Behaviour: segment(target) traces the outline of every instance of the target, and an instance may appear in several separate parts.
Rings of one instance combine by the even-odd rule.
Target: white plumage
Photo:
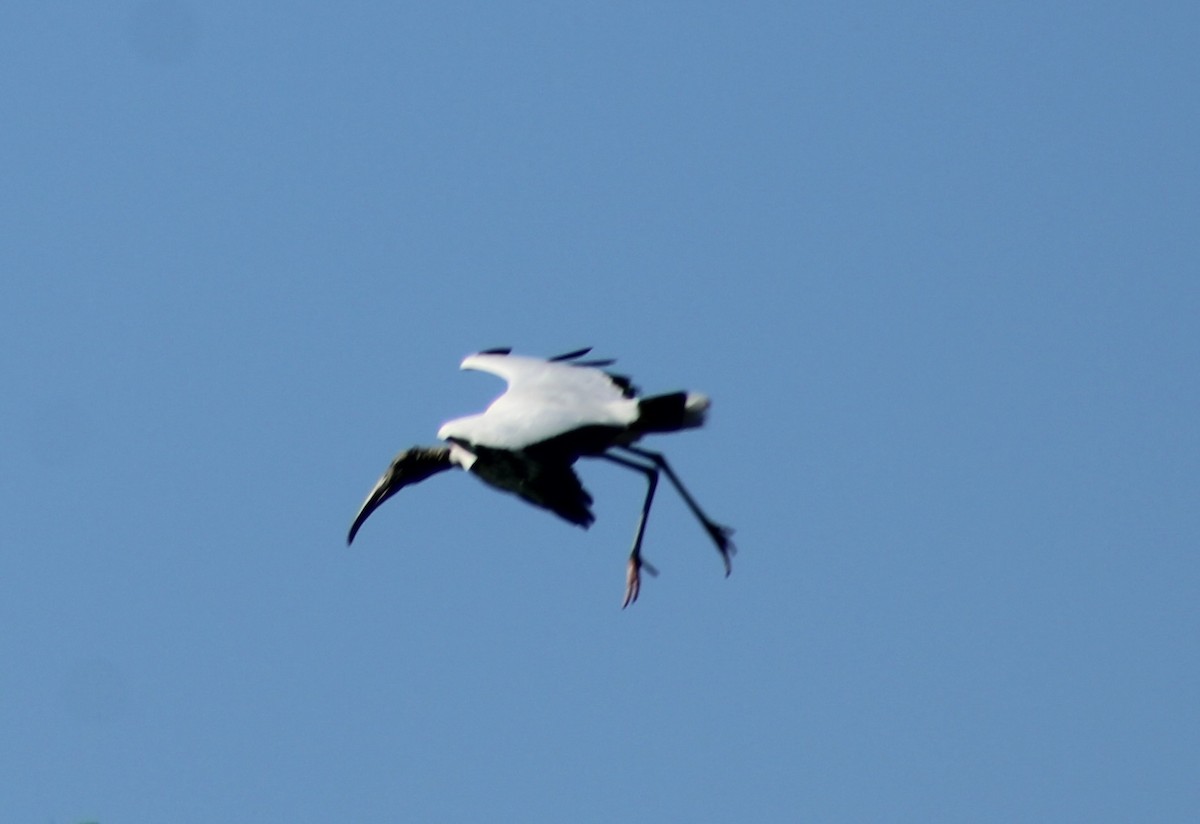
[[[509,386],[483,413],[455,419],[444,424],[437,433],[438,439],[463,441],[498,449],[520,449],[583,426],[600,425],[626,428],[638,418],[638,405],[636,400],[626,396],[610,376],[596,368],[515,355],[477,354],[465,358],[460,368],[494,374],[504,379]]]
[[[660,469],[666,475],[717,546],[729,575],[733,548],[729,529],[712,522],[696,503],[662,455],[633,445],[646,434],[672,432],[701,426],[710,403],[706,395],[678,392],[641,398],[628,378],[603,371],[613,361],[581,361],[588,348],[547,360],[510,354],[510,350],[491,350],[467,357],[461,368],[487,372],[504,378],[509,387],[482,413],[451,420],[439,429],[438,436],[446,445],[412,448],[399,454],[366,498],[350,529],[347,543],[352,543],[361,525],[376,508],[403,487],[456,465],[476,475],[484,481],[585,528],[594,520],[590,507],[592,499],[579,480],[572,466],[581,457],[602,458],[642,473],[647,479],[648,487],[629,560],[624,605],[634,602],[639,594],[641,568],[656,572],[641,557],[642,540]]]

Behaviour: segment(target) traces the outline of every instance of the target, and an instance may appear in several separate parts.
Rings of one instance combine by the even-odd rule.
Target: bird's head
[[[434,447],[413,447],[398,454],[367,496],[353,522],[349,531],[347,543],[351,545],[362,524],[380,505],[405,486],[418,482],[438,472],[452,467],[449,447],[436,446]]]

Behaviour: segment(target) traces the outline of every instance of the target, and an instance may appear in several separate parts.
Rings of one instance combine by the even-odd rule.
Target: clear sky
[[[0,819],[37,824],[380,821],[661,822],[1200,821],[1200,13],[1194,3],[468,3],[46,2],[0,7],[0,439]],[[344,535],[361,500],[398,449],[432,441],[441,421],[482,409],[503,384],[456,368],[466,353],[504,345],[544,356],[592,344],[649,392],[691,388],[715,399],[706,429],[655,440],[714,517],[738,528],[733,577],[669,487],[661,484],[645,550],[662,573],[622,612],[623,569],[645,485],[620,467],[581,465],[599,520],[585,533],[456,472],[403,492],[373,515],[350,550]]]

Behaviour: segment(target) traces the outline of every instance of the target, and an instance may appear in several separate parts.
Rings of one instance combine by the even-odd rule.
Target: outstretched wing
[[[612,361],[573,363],[566,362],[569,357],[578,357],[589,350],[581,350],[552,360],[494,352],[481,353],[467,357],[461,364],[461,369],[487,372],[501,377],[509,384],[507,393],[553,399],[568,396],[577,401],[599,403],[627,398],[625,382],[595,367],[601,363],[606,365]]]
[[[523,449],[586,427],[626,428],[637,418],[637,405],[628,379],[611,375],[593,366],[508,354],[492,351],[468,356],[462,363],[461,369],[487,372],[504,378],[509,388],[492,403],[484,413],[450,421],[439,430],[439,437],[499,449]],[[560,357],[580,357],[583,352]]]

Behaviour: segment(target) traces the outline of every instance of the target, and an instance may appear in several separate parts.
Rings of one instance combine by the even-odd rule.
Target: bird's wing
[[[508,384],[508,393],[553,400],[566,396],[576,403],[602,403],[627,397],[626,387],[621,380],[589,364],[574,364],[563,361],[564,356],[551,360],[509,354],[482,353],[466,357],[461,365],[461,369],[486,372],[503,378]]]
[[[478,447],[477,459],[471,468],[472,472],[491,485],[514,494],[534,505],[551,511],[570,522],[586,528],[594,521],[591,510],[592,498],[583,486],[570,463],[558,459],[542,460],[522,452]]]
[[[463,361],[462,369],[487,372],[505,379],[509,388],[492,403],[484,413],[454,420],[444,424],[437,436],[500,449],[522,449],[586,427],[625,428],[637,418],[637,406],[627,379],[610,375],[598,368],[530,357],[488,352],[470,356]]]

